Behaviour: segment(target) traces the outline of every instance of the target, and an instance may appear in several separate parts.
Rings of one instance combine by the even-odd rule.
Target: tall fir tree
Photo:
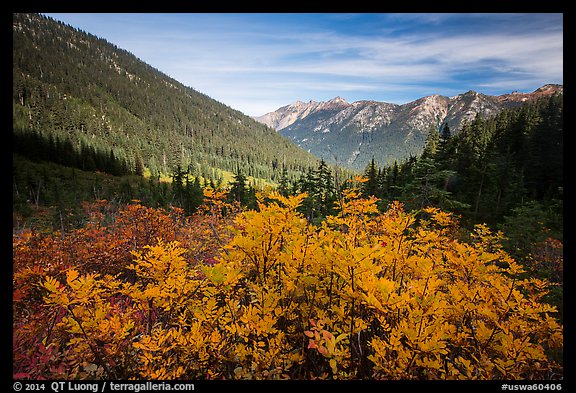
[[[374,196],[379,196],[380,192],[379,193],[378,180],[378,168],[374,158],[372,158],[370,163],[367,167],[364,172],[364,177],[367,178],[367,181],[363,183],[361,188],[362,192],[365,197]]]
[[[238,202],[242,204],[246,204],[248,197],[249,192],[246,183],[247,180],[240,168],[238,168],[230,187],[229,197],[233,200]]]

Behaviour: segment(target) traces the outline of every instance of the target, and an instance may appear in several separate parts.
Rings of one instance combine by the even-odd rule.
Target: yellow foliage
[[[500,247],[501,234],[492,234],[486,226],[477,227],[469,244],[456,238],[458,224],[452,215],[433,208],[424,210],[428,218],[417,221],[414,213],[405,212],[401,204],[395,202],[383,213],[378,212],[375,198],[361,199],[356,189],[346,190],[340,212],[314,227],[296,210],[306,196],[285,197],[274,192],[258,195],[259,210],[239,213],[230,229],[233,237],[220,248],[215,265],[191,264],[184,256],[195,251],[194,246],[161,239],[135,252],[126,276],[102,276],[69,268],[61,280],[48,276],[43,280],[44,304],[62,316],[54,329],[63,329],[69,358],[95,364],[106,369],[109,377],[157,379],[306,379],[323,378],[346,379],[518,379],[541,378],[561,370],[551,353],[563,350],[562,327],[554,317],[557,310],[541,301],[549,286],[542,280],[518,278],[521,268]],[[204,190],[213,207],[223,208],[223,196],[214,190]]]

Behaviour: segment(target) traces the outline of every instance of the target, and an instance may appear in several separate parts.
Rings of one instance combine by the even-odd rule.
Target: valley
[[[13,18],[12,242],[11,311],[13,380],[23,380],[122,380],[127,387],[140,380],[189,381],[211,387],[210,381],[295,380],[309,382],[345,380],[385,384],[392,381],[553,381],[559,387],[564,377],[563,216],[563,84],[546,84],[531,92],[487,95],[471,90],[453,96],[429,95],[400,105],[367,99],[349,102],[340,96],[324,101],[296,101],[255,119],[181,82],[107,40],[42,14],[14,13]],[[197,42],[193,56],[214,55],[207,35],[184,35],[186,42]],[[181,28],[191,15],[153,14],[154,22],[169,20]],[[244,60],[248,45],[226,54]],[[181,37],[159,34],[168,48]],[[328,57],[350,52],[336,48]],[[228,56],[225,71],[235,69]],[[251,68],[240,66],[242,77]]]

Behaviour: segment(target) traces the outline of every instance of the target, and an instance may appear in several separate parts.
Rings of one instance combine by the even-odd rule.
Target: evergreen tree
[[[290,194],[289,190],[289,186],[288,173],[286,168],[283,164],[282,168],[282,172],[279,181],[278,191],[281,195],[286,196]]]
[[[425,142],[423,152],[421,156],[425,158],[433,158],[437,151],[439,144],[439,135],[437,130],[432,126],[431,126],[428,131]]]
[[[429,157],[421,157],[414,166],[412,179],[404,188],[404,199],[409,207],[416,209],[421,209],[428,206],[436,206],[445,209],[452,210],[463,209],[468,206],[460,202],[453,198],[450,192],[444,190],[443,184],[446,178],[452,175],[453,171],[442,170],[438,170],[433,159]]]
[[[246,184],[246,177],[242,173],[241,169],[238,168],[236,175],[235,173],[234,179],[231,185],[229,196],[232,200],[238,201],[240,203],[245,205],[247,201],[248,194],[248,190]]]
[[[184,207],[185,196],[184,183],[184,179],[187,178],[187,174],[182,168],[179,164],[173,169],[171,176],[172,182],[172,189],[174,193],[174,197],[176,205],[180,207]]]
[[[387,172],[386,180],[387,188],[387,199],[390,203],[393,200],[398,198],[400,194],[401,188],[399,184],[399,179],[400,169],[397,161],[394,161],[393,165]]]
[[[198,208],[203,202],[203,193],[199,178],[195,176],[193,181],[190,181],[190,176],[186,176],[185,189],[185,200],[184,209],[187,214],[192,214],[196,212]]]
[[[317,183],[316,187],[317,209],[320,217],[325,217],[333,213],[334,209],[334,204],[336,200],[336,196],[335,187],[333,179],[333,175],[331,171],[324,160],[321,160],[317,170]]]
[[[317,186],[318,182],[316,173],[312,167],[309,167],[305,175],[301,175],[299,182],[299,191],[307,193],[307,196],[300,207],[300,209],[310,223],[317,217],[317,196],[318,190]]]
[[[540,105],[539,117],[541,120],[535,125],[526,142],[525,185],[527,189],[535,199],[549,199],[558,196],[559,188],[562,186],[563,180],[563,107],[561,97],[554,97],[545,104]]]
[[[438,145],[434,157],[438,168],[443,169],[449,169],[453,168],[454,157],[456,153],[455,144],[448,123],[444,123],[439,136]]]
[[[374,196],[378,196],[380,193],[378,187],[378,168],[375,162],[374,158],[372,158],[370,163],[367,167],[364,173],[364,177],[365,177],[369,180],[362,184],[362,189],[361,187],[362,192],[365,197]]]

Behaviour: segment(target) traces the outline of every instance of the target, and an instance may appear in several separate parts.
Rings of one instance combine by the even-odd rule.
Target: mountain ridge
[[[287,169],[289,178],[294,179],[318,162],[317,158],[299,148],[275,131],[234,109],[177,81],[139,59],[129,52],[103,39],[43,15],[30,13],[14,13],[13,18],[13,132],[41,131],[43,137],[68,141],[79,151],[85,147],[112,154],[134,168],[141,162],[154,176],[160,174],[169,175],[175,167],[189,168],[193,175],[216,180],[223,171],[234,172],[241,170],[243,174],[267,181],[277,182],[283,165]]]
[[[298,116],[300,118],[306,117],[312,110],[325,105],[337,103],[342,103],[346,106],[350,105],[355,106],[367,103],[399,107],[406,106],[425,100],[436,98],[445,99],[450,101],[455,100],[461,97],[478,95],[504,103],[514,103],[525,102],[541,96],[563,92],[563,85],[557,84],[546,84],[531,92],[520,92],[516,91],[499,95],[488,95],[472,90],[452,96],[445,96],[437,93],[421,97],[417,99],[403,104],[389,103],[384,101],[368,100],[359,100],[349,103],[339,95],[327,101],[316,101],[312,100],[305,102],[298,100],[290,104],[281,107],[274,111],[258,116],[252,116],[252,118],[279,131],[288,126],[285,121],[279,124],[270,118],[274,116],[279,119],[279,114],[288,110],[300,109],[304,109],[303,113]]]
[[[465,122],[471,121],[478,115],[486,118],[495,115],[505,109],[515,107],[544,96],[563,93],[563,86],[556,84],[546,84],[530,93],[514,92],[497,96],[488,95],[471,90],[451,97],[436,94],[428,95],[404,104],[398,104],[369,100],[362,100],[349,103],[340,97],[323,102],[310,101],[306,104],[300,100],[254,119],[273,128],[313,154],[332,163],[362,170],[373,157],[382,164],[390,164],[421,152],[427,132],[432,127],[438,129],[446,124],[456,133]]]

